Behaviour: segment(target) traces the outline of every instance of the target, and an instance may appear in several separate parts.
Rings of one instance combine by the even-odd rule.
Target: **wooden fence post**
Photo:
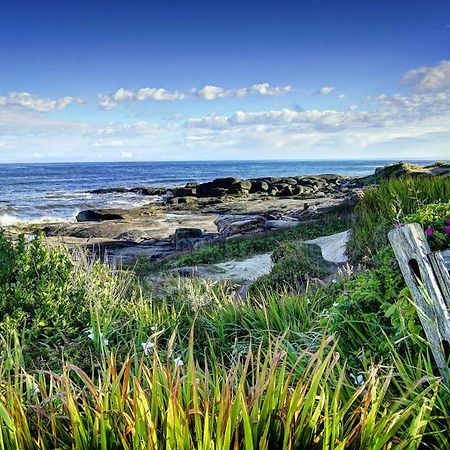
[[[422,228],[419,224],[408,224],[389,232],[388,237],[405,280],[410,290],[417,311],[435,360],[445,383],[448,384],[450,380],[449,360],[450,354],[450,276],[440,252],[432,253],[429,246]]]

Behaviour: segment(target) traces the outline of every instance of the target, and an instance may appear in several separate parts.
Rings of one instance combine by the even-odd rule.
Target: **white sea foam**
[[[44,216],[33,218],[22,219],[14,215],[8,214],[3,212],[0,216],[0,227],[7,227],[20,225],[33,224],[58,223],[62,222],[67,223],[72,222],[66,218],[56,217]]]

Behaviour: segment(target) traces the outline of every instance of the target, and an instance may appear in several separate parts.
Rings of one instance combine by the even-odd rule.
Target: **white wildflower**
[[[143,351],[146,356],[150,353],[151,349],[154,347],[154,343],[152,342],[144,342],[140,345],[142,345]]]
[[[181,367],[185,364],[184,363],[181,358],[177,357],[176,359],[175,357],[174,363],[176,367]]]
[[[92,328],[90,328],[84,332],[86,333],[88,338],[93,341],[95,340],[95,334]],[[103,333],[99,331],[98,336],[99,338],[103,344],[103,345],[107,346],[109,345],[109,341],[107,338],[103,338]]]
[[[336,307],[340,304],[338,302],[334,302],[333,305],[333,307]]]
[[[94,329],[90,328],[84,332],[88,335],[88,337],[89,339],[94,340],[94,335],[93,330]]]
[[[155,326],[153,326],[149,329],[153,332],[156,331],[157,327]]]
[[[354,374],[350,374],[350,376],[354,381],[355,384],[359,385],[363,385],[364,383],[364,379],[363,375],[360,374],[356,376]]]

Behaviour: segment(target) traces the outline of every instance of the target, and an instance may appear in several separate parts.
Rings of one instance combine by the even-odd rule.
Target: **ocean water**
[[[97,195],[88,193],[94,189],[111,187],[162,186],[171,186],[182,185],[190,181],[207,181],[218,177],[231,176],[245,178],[333,173],[356,176],[371,174],[375,168],[393,161],[384,160],[366,160],[336,161],[231,161],[187,162],[85,163],[38,164],[0,164],[0,226],[6,226],[21,222],[74,221],[78,211],[93,208],[130,208],[158,200],[136,194],[109,194]],[[427,161],[410,161],[426,165]]]

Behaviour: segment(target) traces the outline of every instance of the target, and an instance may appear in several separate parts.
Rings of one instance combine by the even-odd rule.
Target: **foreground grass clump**
[[[296,364],[290,366],[279,342],[273,342],[268,349],[249,354],[230,368],[220,366],[201,368],[193,356],[192,345],[187,361],[162,361],[158,354],[158,342],[154,341],[153,351],[136,364],[130,358],[119,367],[113,354],[106,356],[101,374],[94,378],[72,364],[64,365],[60,374],[44,371],[29,374],[18,367],[15,375],[7,377],[2,366],[2,383],[0,389],[0,449],[63,448],[90,449],[118,448],[223,449],[284,449],[299,448],[354,449],[415,448],[430,436],[429,442],[438,445],[444,443],[441,437],[443,423],[433,422],[440,382],[432,377],[426,379],[426,386],[417,384],[398,390],[398,368],[374,367],[356,378],[347,372],[334,348],[325,340],[316,353],[306,352],[299,355]],[[392,395],[391,390],[397,391],[397,396]]]
[[[443,177],[418,177],[414,178],[406,178],[394,179],[384,182],[378,187],[367,190],[355,210],[355,218],[352,228],[352,232],[348,247],[348,253],[353,261],[358,262],[369,259],[380,249],[388,246],[387,232],[397,223],[403,223],[406,216],[416,213],[418,209],[427,205],[447,202],[450,197],[450,179]]]

